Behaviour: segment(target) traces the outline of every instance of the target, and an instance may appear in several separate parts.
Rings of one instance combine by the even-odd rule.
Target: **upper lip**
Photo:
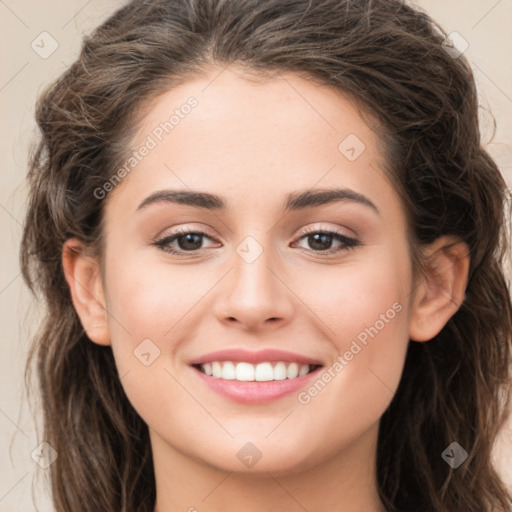
[[[322,362],[313,358],[287,351],[272,349],[266,349],[258,351],[250,351],[232,348],[213,352],[197,358],[191,361],[189,365],[198,365],[216,361],[249,362],[247,363],[256,364],[264,362],[295,362],[299,364],[319,365],[322,366]]]

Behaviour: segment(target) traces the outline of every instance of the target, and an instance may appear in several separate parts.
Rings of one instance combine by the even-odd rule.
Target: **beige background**
[[[120,0],[101,2],[97,0],[0,0],[0,36],[2,45],[0,87],[0,108],[2,113],[1,142],[0,226],[2,235],[0,241],[0,323],[1,327],[0,392],[0,511],[35,511],[31,496],[31,486],[38,467],[30,456],[38,442],[22,391],[22,371],[30,335],[37,321],[38,307],[32,302],[19,274],[18,251],[26,194],[24,182],[28,149],[35,133],[33,110],[35,99],[45,85],[61,74],[77,55],[83,34],[89,31],[124,2]],[[448,32],[457,31],[469,45],[465,53],[472,65],[480,94],[482,131],[486,145],[491,140],[493,128],[491,113],[496,120],[497,128],[488,149],[499,165],[508,182],[512,187],[512,30],[512,0],[422,0],[416,2],[441,23]],[[499,468],[507,482],[512,488],[512,424],[503,433],[496,451]],[[40,53],[51,49],[52,40],[41,32],[48,32],[59,46],[52,55],[43,59],[30,45],[45,38],[44,48],[38,47]],[[35,489],[41,512],[51,511],[43,487]]]

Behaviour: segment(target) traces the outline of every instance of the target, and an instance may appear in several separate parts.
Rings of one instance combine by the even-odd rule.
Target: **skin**
[[[204,77],[193,79],[157,97],[143,114],[132,147],[140,147],[155,128],[192,95],[199,103],[107,196],[105,226],[106,243],[103,273],[97,260],[88,255],[77,239],[69,239],[63,249],[63,263],[77,313],[91,341],[112,347],[123,386],[131,403],[149,426],[157,486],[156,511],[197,510],[201,512],[285,510],[384,511],[375,483],[378,425],[399,384],[408,343],[428,341],[439,332],[463,300],[469,262],[465,244],[445,236],[423,250],[433,269],[424,277],[414,280],[406,233],[406,217],[398,195],[382,169],[384,161],[378,135],[367,126],[350,101],[339,92],[288,73],[266,80],[246,76],[241,68],[224,69],[211,69]],[[188,364],[191,359],[216,350],[235,347],[251,350],[278,348],[317,358],[329,368],[366,327],[372,326],[397,302],[402,308],[308,404],[299,403],[296,392],[267,404],[239,404],[208,389]],[[341,201],[286,213],[281,209],[289,192],[317,189],[348,188],[368,198],[380,211],[352,201]],[[138,205],[151,194],[164,189],[197,190],[222,196],[229,207],[224,211],[211,211],[187,205],[162,202],[137,210]],[[176,257],[152,244],[182,227],[206,233],[199,250]],[[304,230],[331,229],[357,240],[360,245],[349,249],[334,238],[324,241],[325,254],[305,236]],[[352,162],[337,147],[350,134],[355,134],[366,149]],[[148,337],[161,353],[149,366],[143,365],[133,352]],[[236,251],[247,236],[252,236],[264,252],[249,264]],[[236,454],[248,441],[255,445],[263,457],[252,467],[245,467]]]

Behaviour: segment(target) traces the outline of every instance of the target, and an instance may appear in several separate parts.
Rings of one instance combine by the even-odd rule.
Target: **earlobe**
[[[429,246],[425,252],[426,263],[426,274],[421,277],[413,298],[409,323],[409,336],[411,340],[421,342],[430,340],[437,335],[456,312],[464,300],[468,276],[470,259],[468,246],[458,238],[450,236],[442,236]]]
[[[110,337],[108,328],[105,298],[101,277],[99,263],[96,258],[86,254],[83,243],[76,239],[68,239],[63,246],[62,255],[62,263],[65,277],[69,287],[74,307],[90,340],[100,345],[110,345]]]

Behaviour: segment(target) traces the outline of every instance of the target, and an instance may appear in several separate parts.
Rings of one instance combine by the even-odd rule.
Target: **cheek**
[[[180,385],[183,380],[183,371],[189,369],[184,363],[183,347],[188,346],[190,342],[202,338],[197,331],[205,321],[212,321],[212,316],[204,313],[212,310],[212,303],[208,294],[220,280],[225,270],[206,269],[201,273],[192,265],[170,265],[160,262],[145,264],[141,259],[130,261],[127,257],[122,265],[112,265],[106,272],[108,279],[106,286],[109,291],[107,305],[110,314],[109,325],[112,349],[121,382],[130,401],[140,415],[149,423],[158,423],[160,417],[175,417],[177,412],[172,405],[187,399]]]
[[[112,317],[112,344],[118,344],[121,339],[125,344],[129,336],[128,344],[136,344],[146,338],[151,338],[163,349],[175,336],[170,335],[180,329],[183,318],[189,314],[213,284],[215,276],[208,272],[201,278],[192,265],[172,267],[161,263],[144,264],[143,260],[137,261],[124,261],[122,266],[111,266],[107,287],[109,291],[107,304]]]
[[[354,436],[377,421],[391,402],[400,381],[408,343],[408,297],[411,276],[406,272],[409,268],[408,259],[399,254],[381,253],[377,262],[355,265],[343,271],[339,278],[322,284],[322,292],[316,295],[318,311],[322,311],[322,318],[328,326],[329,339],[336,352],[333,361],[321,376],[299,396],[299,401],[307,411],[306,415],[324,435],[343,438]],[[325,422],[325,414],[331,414],[332,422]]]
[[[171,271],[169,266],[152,264],[147,266],[139,259],[130,261],[127,255],[121,266],[112,262],[106,270],[107,280],[107,305],[109,312],[109,325],[112,349],[122,385],[129,400],[142,418],[151,425],[176,414],[172,405],[180,402],[183,392],[173,375],[181,382],[181,377],[174,372],[173,354],[179,349],[181,339],[186,343],[193,335],[194,306],[213,284],[201,281],[191,267],[177,267]]]
[[[343,265],[320,268],[316,272],[300,273],[300,279],[293,283],[294,289],[311,311],[316,313],[318,325],[323,324],[325,335],[340,353],[350,349],[351,340],[357,339],[363,344],[378,334],[370,327],[375,326],[379,336],[392,338],[391,332],[403,332],[407,323],[405,309],[408,302],[408,296],[411,277],[408,272],[408,261],[399,253],[394,253],[383,248],[364,258],[358,259]]]

